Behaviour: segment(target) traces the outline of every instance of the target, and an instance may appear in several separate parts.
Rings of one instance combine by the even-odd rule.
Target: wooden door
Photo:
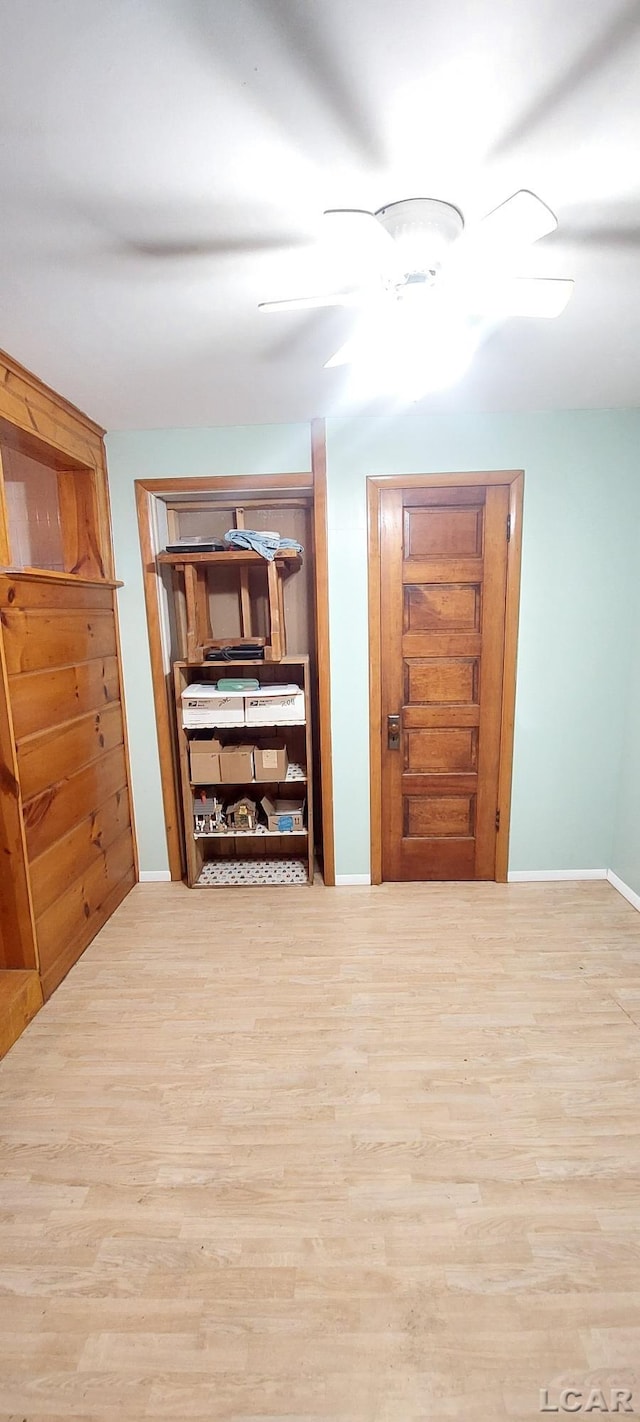
[[[495,878],[510,490],[510,484],[450,485],[439,487],[381,487],[379,512],[382,776],[381,781],[382,878],[386,880],[490,880]]]

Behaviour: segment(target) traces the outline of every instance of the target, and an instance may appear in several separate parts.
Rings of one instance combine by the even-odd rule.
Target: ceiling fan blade
[[[328,242],[335,243],[346,264],[351,259],[356,261],[359,271],[364,267],[368,271],[386,274],[394,271],[398,261],[396,244],[373,212],[356,209],[329,209],[324,212],[322,234]]]
[[[517,317],[552,319],[560,315],[572,295],[574,284],[572,279],[540,278],[497,278],[480,285],[468,298],[468,306],[474,315],[502,320]]]
[[[350,363],[353,359],[357,349],[357,343],[354,338],[351,338],[338,349],[331,358],[324,363],[324,369],[333,369]]]
[[[558,224],[556,216],[544,202],[529,190],[523,189],[518,191],[483,218],[473,233],[474,242],[479,241],[484,249],[487,244],[494,248],[520,247],[531,245],[555,230]]]
[[[334,307],[356,307],[362,305],[366,299],[366,293],[359,291],[350,291],[341,293],[332,293],[270,301],[259,303],[258,309],[264,311],[292,311]]]

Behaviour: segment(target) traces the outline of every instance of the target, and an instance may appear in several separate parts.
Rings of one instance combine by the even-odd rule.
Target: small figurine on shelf
[[[244,796],[227,808],[226,817],[228,828],[233,831],[255,832],[257,822],[257,808],[255,802],[248,797]]]
[[[226,831],[226,825],[223,807],[220,801],[213,795],[207,795],[203,789],[194,799],[194,831],[196,835],[208,835]]]

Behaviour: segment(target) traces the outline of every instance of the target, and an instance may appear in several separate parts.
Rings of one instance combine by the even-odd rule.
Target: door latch
[[[387,717],[387,745],[389,750],[400,750],[400,714],[389,714]]]

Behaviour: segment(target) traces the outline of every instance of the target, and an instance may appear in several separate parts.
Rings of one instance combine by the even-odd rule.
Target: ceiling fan
[[[337,306],[360,309],[366,318],[356,334],[324,364],[331,368],[384,350],[388,358],[416,361],[430,353],[433,366],[443,372],[442,349],[455,335],[458,353],[471,356],[483,334],[510,317],[556,317],[564,309],[574,286],[573,280],[517,275],[531,245],[557,228],[557,217],[538,196],[522,188],[473,226],[466,229],[461,211],[450,203],[430,198],[415,198],[392,203],[374,211],[331,209],[324,214],[325,226],[346,252],[355,252],[364,278],[348,289],[261,303],[259,308],[266,311],[291,311]]]

